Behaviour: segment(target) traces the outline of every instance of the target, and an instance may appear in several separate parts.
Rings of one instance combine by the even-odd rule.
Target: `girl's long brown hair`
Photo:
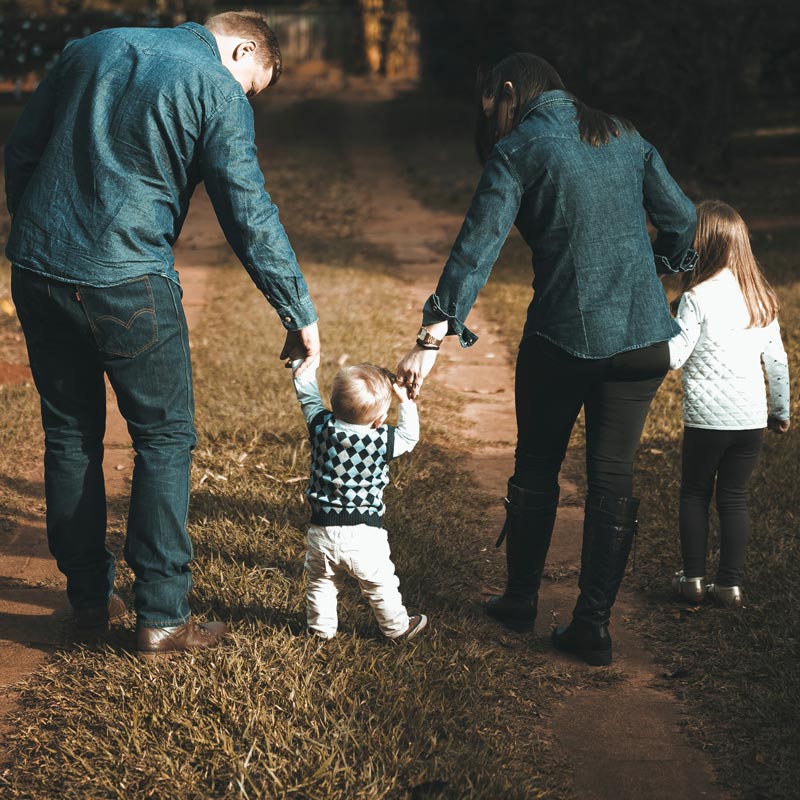
[[[721,200],[705,200],[697,206],[697,228],[694,245],[698,253],[698,260],[694,270],[682,274],[680,285],[681,294],[718,274],[724,268],[728,267],[737,279],[750,316],[750,327],[764,327],[777,318],[779,303],[774,291],[766,279],[751,249],[748,228],[739,213]]]

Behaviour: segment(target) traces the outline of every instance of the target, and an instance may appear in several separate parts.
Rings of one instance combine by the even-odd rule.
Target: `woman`
[[[476,138],[477,150],[484,169],[469,210],[436,289],[425,305],[418,342],[398,365],[398,376],[415,397],[445,335],[456,335],[465,348],[477,340],[463,324],[514,223],[533,252],[534,290],[518,355],[515,392],[518,433],[514,473],[508,483],[507,518],[497,546],[506,538],[508,582],[504,595],[489,600],[487,613],[514,630],[532,630],[536,617],[539,586],[555,520],[559,494],[558,474],[578,412],[585,409],[587,482],[580,590],[571,625],[553,631],[554,645],[595,665],[610,664],[613,652],[607,625],[637,527],[638,500],[632,496],[632,464],[649,406],[669,367],[668,341],[677,331],[657,274],[691,270],[696,257],[691,248],[696,222],[694,207],[669,174],[655,149],[638,135],[630,123],[589,108],[567,92],[557,72],[545,61],[531,54],[511,54],[481,79]],[[647,214],[658,231],[652,246],[646,226]]]

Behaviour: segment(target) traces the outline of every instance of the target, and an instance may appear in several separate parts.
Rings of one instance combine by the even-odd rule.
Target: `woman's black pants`
[[[668,343],[663,342],[601,359],[585,359],[574,356],[539,336],[532,336],[521,343],[517,361],[515,390],[518,433],[513,482],[523,489],[540,492],[557,491],[559,471],[566,452],[573,427],[581,408],[585,410],[586,432],[586,466],[589,495],[604,495],[616,498],[631,498],[633,462],[650,404],[669,367]]]
[[[719,586],[739,586],[750,532],[748,508],[748,485],[759,456],[763,438],[763,429],[739,430],[716,430],[688,427],[684,429],[679,523],[684,572],[687,577],[705,577],[709,525],[709,508],[716,482],[716,498],[720,527],[720,558],[716,581]]]

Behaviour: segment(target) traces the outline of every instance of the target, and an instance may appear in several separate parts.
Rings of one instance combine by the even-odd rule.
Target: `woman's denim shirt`
[[[449,334],[457,334],[465,347],[478,339],[463,323],[487,278],[513,223],[533,251],[534,296],[529,308],[522,339],[539,334],[572,354],[584,358],[600,358],[667,340],[678,331],[657,274],[691,270],[697,257],[690,248],[696,228],[695,209],[668,172],[656,150],[636,133],[623,130],[607,144],[596,147],[580,140],[575,105],[566,91],[545,92],[529,104],[519,125],[497,143],[485,167],[468,212],[436,289],[423,310],[423,324],[449,320]],[[646,223],[646,212],[658,232],[652,246]]]
[[[294,253],[264,183],[256,152],[253,111],[244,91],[221,61],[214,36],[200,25],[191,22],[173,29],[110,29],[70,43],[29,102],[6,147],[6,195],[13,222],[5,254],[16,265],[61,280],[100,287],[113,285],[150,273],[178,281],[171,250],[181,231],[195,187],[203,181],[227,240],[267,300],[277,309],[285,329],[295,330],[316,321],[315,311]]]

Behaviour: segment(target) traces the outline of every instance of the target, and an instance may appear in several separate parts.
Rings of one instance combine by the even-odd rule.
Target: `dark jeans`
[[[597,360],[575,357],[541,337],[533,336],[523,341],[519,350],[516,372],[516,409],[518,432],[514,481],[521,487],[536,491],[555,491],[558,487],[558,476],[574,424],[581,407],[585,409],[586,431],[586,467],[589,493],[621,498],[631,497],[633,461],[650,404],[669,367],[668,344],[664,342]]]
[[[135,574],[134,591],[138,625],[148,627],[182,624],[190,615],[186,596],[191,587],[192,546],[186,532],[191,455],[196,442],[191,368],[187,328],[177,284],[154,274],[103,289],[54,281],[15,267],[12,273],[12,293],[27,344],[32,373],[40,395],[45,442],[45,483],[49,548],[66,577],[68,598],[75,609],[104,606],[114,587],[114,558],[106,547],[106,502],[102,467],[105,424],[105,373],[109,377],[136,450],[124,556]]]
[[[740,586],[750,529],[748,509],[748,485],[758,460],[763,440],[763,429],[741,430],[713,430],[685,427],[683,441],[679,523],[684,572],[687,577],[705,577],[707,547],[709,528],[709,508],[716,481],[716,498],[720,527],[720,559],[715,582],[722,586]]]

